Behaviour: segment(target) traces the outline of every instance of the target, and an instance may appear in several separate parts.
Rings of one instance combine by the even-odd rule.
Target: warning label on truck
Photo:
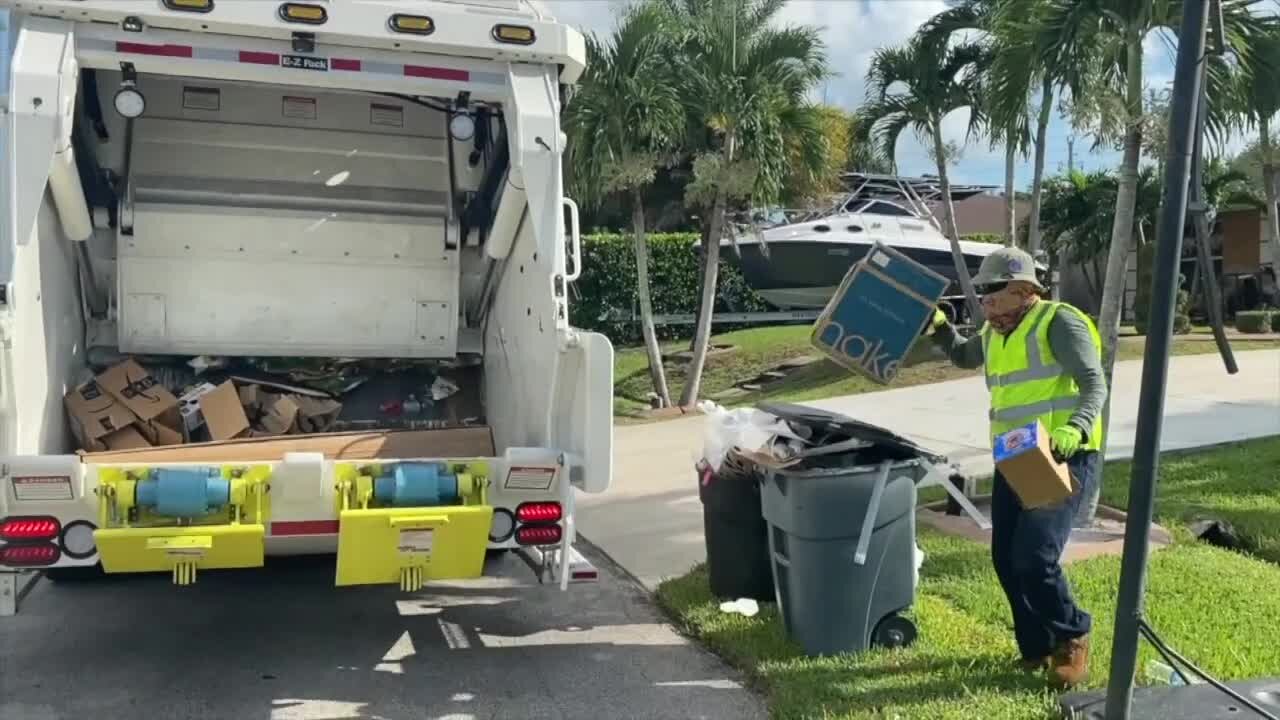
[[[556,472],[554,468],[536,467],[513,467],[509,469],[504,488],[515,490],[548,490],[551,486]]]
[[[13,476],[12,483],[16,500],[34,502],[60,500],[73,500],[73,494],[70,476]]]
[[[398,550],[403,553],[418,554],[430,554],[432,550],[434,541],[434,531],[430,529],[421,529],[417,530],[404,530],[400,532],[399,537]]]

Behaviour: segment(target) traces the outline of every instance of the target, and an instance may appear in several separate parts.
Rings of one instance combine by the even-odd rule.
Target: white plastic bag
[[[915,545],[914,550],[913,586],[918,588],[920,572],[925,558],[925,552],[917,545]]]
[[[719,471],[727,454],[734,448],[749,451],[759,451],[766,448],[778,437],[787,437],[798,441],[802,440],[786,423],[775,416],[757,409],[743,408],[728,410],[707,399],[698,405],[699,410],[707,417],[704,432],[703,458],[714,473]]]

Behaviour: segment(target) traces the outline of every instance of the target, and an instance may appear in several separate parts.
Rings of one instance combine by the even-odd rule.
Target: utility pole
[[[1069,174],[1074,172],[1074,135],[1069,135],[1067,139],[1068,147],[1068,172]]]

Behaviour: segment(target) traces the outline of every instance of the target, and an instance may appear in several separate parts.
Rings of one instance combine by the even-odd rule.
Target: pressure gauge
[[[475,122],[471,115],[464,113],[452,115],[449,126],[451,136],[456,140],[462,142],[469,140],[474,136],[475,128]]]
[[[131,84],[126,84],[114,95],[114,105],[117,112],[124,118],[133,119],[141,116],[145,110],[145,97]]]

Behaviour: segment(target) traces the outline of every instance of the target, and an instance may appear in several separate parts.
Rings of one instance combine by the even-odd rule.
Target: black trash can
[[[732,460],[727,458],[718,474],[705,465],[698,468],[699,495],[703,508],[704,532],[710,588],[714,596],[721,599],[751,598],[760,601],[775,601],[775,593],[766,522],[762,514],[760,476],[757,469],[739,458]]]

